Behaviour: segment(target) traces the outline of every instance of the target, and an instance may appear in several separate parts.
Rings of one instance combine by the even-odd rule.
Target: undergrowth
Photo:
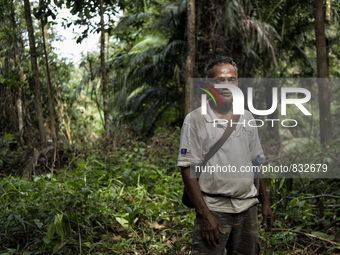
[[[181,204],[183,186],[180,171],[176,168],[180,129],[169,130],[159,129],[150,140],[132,136],[127,132],[122,132],[113,139],[99,140],[85,151],[78,150],[78,154],[70,161],[69,166],[52,173],[37,174],[30,180],[20,177],[10,176],[0,179],[0,255],[19,254],[154,254],[189,254],[192,229],[195,213]],[[266,183],[275,217],[274,230],[270,233],[259,232],[262,246],[261,254],[309,254],[314,251],[318,254],[328,254],[336,252],[340,246],[339,241],[340,230],[339,203],[340,198],[339,183],[336,179],[266,179]],[[261,221],[261,211],[259,206],[259,224]],[[317,196],[323,193],[330,196]]]

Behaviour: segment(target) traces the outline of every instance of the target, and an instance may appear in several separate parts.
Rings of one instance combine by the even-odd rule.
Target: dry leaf
[[[165,225],[161,225],[157,223],[155,223],[151,225],[151,228],[161,230],[166,228],[166,226]]]

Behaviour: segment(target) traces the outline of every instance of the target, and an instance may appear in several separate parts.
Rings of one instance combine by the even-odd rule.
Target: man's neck
[[[210,102],[210,106],[211,108],[217,116],[218,117],[222,116],[220,117],[226,116],[231,117],[233,112],[232,102],[223,102],[223,105],[221,106],[216,106]]]

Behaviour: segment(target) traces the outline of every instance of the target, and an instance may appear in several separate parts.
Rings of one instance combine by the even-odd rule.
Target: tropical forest
[[[290,174],[264,174],[265,189],[275,220],[269,233],[262,226],[262,203],[258,204],[260,255],[323,254],[340,254],[340,0],[53,0],[0,0],[0,129],[0,255],[103,254],[190,254],[196,211],[182,204],[184,184],[178,158],[183,152],[180,147],[182,126],[187,114],[199,107],[202,89],[198,97],[193,91],[193,79],[206,79],[205,67],[215,56],[229,56],[236,64],[240,90],[244,95],[244,108],[253,114],[263,150],[262,169],[293,169]],[[261,114],[267,109],[274,109],[268,115]]]

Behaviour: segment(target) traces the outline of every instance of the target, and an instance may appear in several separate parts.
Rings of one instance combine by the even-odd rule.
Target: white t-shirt
[[[255,198],[245,199],[243,198],[253,197],[257,195],[257,191],[254,185],[254,173],[248,170],[252,168],[252,161],[259,155],[264,158],[262,147],[259,139],[257,130],[255,121],[248,122],[254,118],[250,112],[245,110],[245,114],[240,116],[237,126],[228,139],[223,145],[208,161],[204,169],[195,169],[201,172],[199,183],[200,188],[204,193],[224,195],[215,197],[208,196],[202,193],[206,204],[211,211],[231,213],[238,213],[246,210],[259,201]],[[213,121],[218,119],[207,101],[207,115],[201,115],[201,108],[198,108],[187,115],[182,126],[180,141],[180,147],[177,166],[182,167],[186,167],[199,164],[212,146],[218,141],[223,134],[227,126],[223,121],[215,121],[215,128]]]

